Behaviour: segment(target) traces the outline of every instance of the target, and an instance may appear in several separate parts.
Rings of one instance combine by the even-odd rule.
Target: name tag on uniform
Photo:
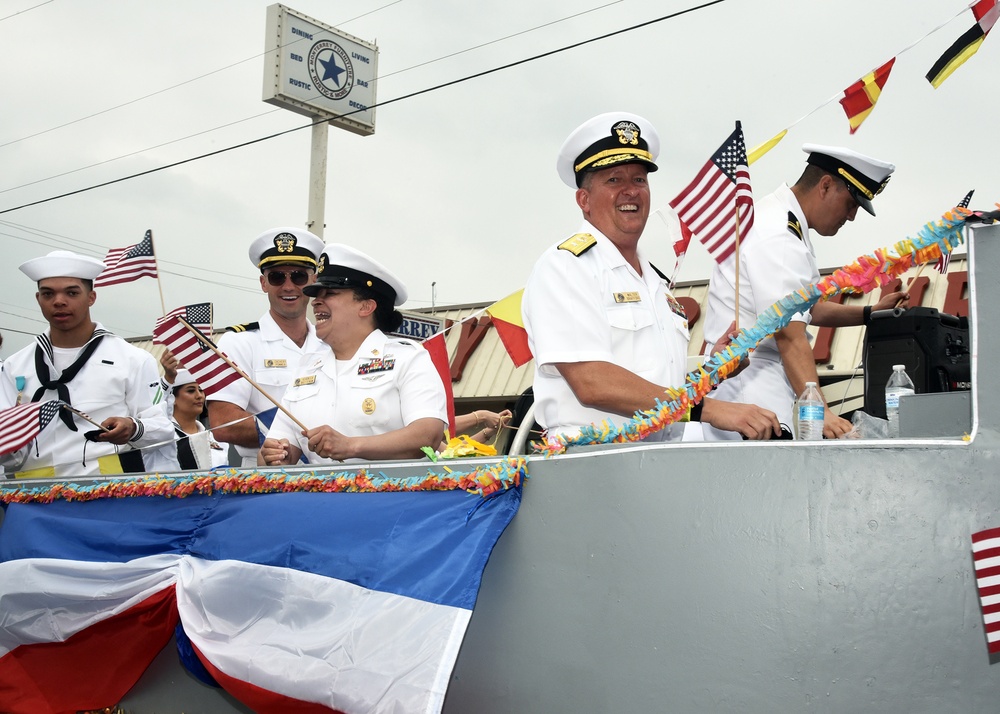
[[[310,376],[299,377],[294,380],[294,386],[301,386],[308,385],[312,384],[316,382],[316,375],[308,375]]]
[[[287,367],[287,359],[264,359],[264,368],[283,368]]]
[[[637,292],[619,292],[614,293],[615,303],[636,303],[641,302],[641,295]]]

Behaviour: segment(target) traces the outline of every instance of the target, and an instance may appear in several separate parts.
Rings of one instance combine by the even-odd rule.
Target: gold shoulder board
[[[597,242],[593,235],[586,233],[578,233],[557,246],[561,250],[566,250],[578,257],[594,246]]]

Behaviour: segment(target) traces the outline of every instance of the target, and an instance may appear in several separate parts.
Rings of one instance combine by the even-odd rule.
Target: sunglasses
[[[272,286],[282,286],[285,282],[287,277],[290,277],[293,284],[300,287],[306,285],[309,281],[311,274],[304,271],[294,270],[289,272],[281,271],[271,271],[266,274],[267,282]]]

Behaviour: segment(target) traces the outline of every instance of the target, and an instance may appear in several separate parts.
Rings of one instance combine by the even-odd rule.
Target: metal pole
[[[329,125],[326,121],[315,123],[312,128],[307,228],[318,237],[322,238],[324,234],[325,220],[325,204]]]

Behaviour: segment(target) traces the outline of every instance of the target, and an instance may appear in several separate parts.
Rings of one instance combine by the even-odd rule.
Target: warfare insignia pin
[[[275,236],[274,240],[274,244],[279,253],[291,253],[294,249],[296,245],[296,237],[290,233],[284,232]]]
[[[374,399],[368,397],[363,400],[362,405],[362,410],[365,415],[370,415],[374,413],[376,406]]]

